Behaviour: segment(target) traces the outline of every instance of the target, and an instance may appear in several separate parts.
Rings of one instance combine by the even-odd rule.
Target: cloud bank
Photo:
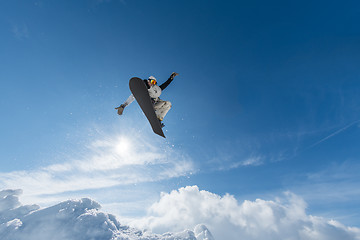
[[[353,240],[360,239],[360,229],[353,227],[347,227],[336,221],[306,214],[306,204],[303,199],[291,193],[285,193],[283,198],[273,201],[257,199],[253,201],[246,200],[240,203],[236,200],[234,196],[228,194],[221,196],[215,194],[207,191],[201,190],[196,186],[188,186],[169,193],[162,193],[160,200],[152,205],[146,217],[132,221],[131,225],[143,228],[148,228],[155,232],[165,232],[170,230],[177,231],[182,229],[191,228],[197,224],[202,223],[209,227],[215,239],[240,240],[287,239],[292,240],[340,240]]]
[[[78,200],[69,200],[48,208],[41,209],[36,205],[28,205],[22,206],[17,197],[23,192],[20,190],[5,190],[0,192],[0,239],[5,240],[46,240],[50,239],[55,240],[90,240],[88,239],[99,240],[214,240],[209,231],[204,225],[200,225],[196,226],[194,231],[187,230],[176,233],[154,234],[150,232],[143,231],[120,224],[113,215],[104,213],[99,210],[101,206],[91,199],[85,198]]]
[[[22,240],[62,239],[77,240],[93,239],[110,240],[211,240],[219,239],[238,240],[286,239],[291,240],[360,240],[360,229],[355,227],[348,227],[336,221],[306,214],[306,203],[299,197],[291,193],[285,193],[283,198],[279,198],[273,201],[258,199],[254,201],[245,200],[241,204],[233,196],[228,194],[221,196],[207,191],[201,190],[196,186],[188,186],[168,193],[162,193],[160,200],[152,205],[146,217],[132,221],[129,226],[120,224],[114,215],[105,213],[100,211],[101,206],[96,202],[87,198],[65,201],[50,207],[42,209],[37,205],[22,205],[17,198],[22,194],[22,190],[8,190],[0,191],[0,239],[9,240],[17,239]]]

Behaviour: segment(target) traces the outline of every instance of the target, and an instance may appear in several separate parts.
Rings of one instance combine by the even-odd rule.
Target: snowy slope
[[[104,213],[98,210],[102,207],[93,200],[86,198],[78,200],[69,200],[48,208],[41,209],[36,205],[28,205],[24,206],[19,203],[18,196],[23,192],[20,190],[5,190],[0,192],[0,240],[50,240],[61,240],[65,239],[70,240],[166,240],[214,240],[208,229],[203,225],[196,226],[194,231],[187,230],[177,233],[166,233],[161,235],[139,230],[126,226],[121,225],[113,215]]]

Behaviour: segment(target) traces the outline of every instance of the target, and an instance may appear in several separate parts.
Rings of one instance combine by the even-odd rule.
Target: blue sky
[[[240,200],[261,198],[272,199],[288,190],[305,199],[309,213],[336,219],[346,224],[359,227],[360,193],[359,161],[360,113],[360,28],[360,4],[356,1],[297,1],[191,1],[89,0],[85,1],[6,1],[0,2],[0,60],[1,152],[0,187],[24,188],[24,197],[33,196],[27,201],[48,197],[49,201],[76,196],[92,197],[114,209],[118,206],[128,206],[120,213],[129,217],[145,211],[142,207],[157,199],[161,191],[167,192],[181,187],[195,185],[202,189],[221,195],[228,193]],[[166,125],[165,140],[155,135],[135,102],[127,108],[120,118],[113,109],[129,97],[128,80],[134,76],[145,78],[153,74],[161,84],[174,70],[180,74],[163,93],[162,99],[171,101],[173,107],[164,120]],[[95,182],[86,187],[87,178],[76,179],[77,171],[91,172],[87,177],[96,180],[103,178],[91,169],[91,163],[95,169],[108,164],[107,171],[113,166],[119,171],[130,171],[134,176],[119,177],[119,184],[113,181],[116,177],[99,185]],[[58,191],[50,191],[52,186],[33,188],[18,176],[25,176],[35,183],[39,183],[44,170],[55,183],[59,179]],[[132,148],[130,159],[140,162],[124,169],[115,161],[121,151],[122,162]],[[72,176],[59,174],[64,168],[74,172]],[[149,158],[150,164],[134,153],[141,153]],[[105,156],[108,161],[95,160]],[[85,171],[82,164],[88,164]]]

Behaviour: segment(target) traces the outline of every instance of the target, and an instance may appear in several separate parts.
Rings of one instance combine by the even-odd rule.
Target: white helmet
[[[150,80],[155,80],[156,82],[156,78],[153,76],[151,76],[147,79]]]

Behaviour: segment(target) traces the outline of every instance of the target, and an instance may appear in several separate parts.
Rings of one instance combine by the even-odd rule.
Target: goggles
[[[151,83],[152,84],[154,85],[158,82],[156,80],[152,79],[151,80],[149,79]]]

